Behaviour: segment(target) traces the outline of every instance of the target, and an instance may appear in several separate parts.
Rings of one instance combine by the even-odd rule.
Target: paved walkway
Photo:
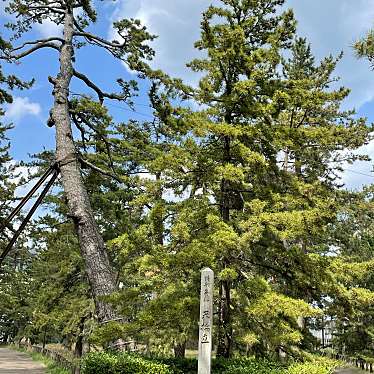
[[[44,367],[43,365],[34,361],[26,354],[15,351],[5,348],[0,348],[0,374],[45,374]]]

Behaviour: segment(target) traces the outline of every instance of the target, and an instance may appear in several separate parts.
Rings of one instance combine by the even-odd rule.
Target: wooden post
[[[201,271],[201,283],[200,306],[199,336],[198,374],[211,374],[211,363],[212,341],[213,312],[213,296],[214,274],[210,268],[206,268]]]

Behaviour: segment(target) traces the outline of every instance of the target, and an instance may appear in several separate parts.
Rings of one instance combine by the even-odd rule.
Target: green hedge
[[[117,354],[101,352],[99,353],[92,353],[85,356],[82,365],[82,374],[99,374],[103,373],[108,374],[196,374],[197,370],[197,360],[193,359],[183,359],[152,357],[146,357],[130,354],[123,353]],[[294,363],[287,366],[266,360],[256,360],[252,358],[230,359],[232,360],[216,359],[212,361],[212,373],[215,374],[329,374],[333,373],[335,368],[339,366],[339,362],[324,358],[315,358],[312,362],[302,363]]]

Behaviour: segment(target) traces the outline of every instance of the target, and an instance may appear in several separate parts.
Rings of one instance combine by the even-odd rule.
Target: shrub
[[[99,374],[103,373],[108,374],[174,374],[172,370],[166,365],[150,361],[142,357],[123,353],[115,355],[104,352],[98,353],[91,353],[85,356],[82,362],[82,374]]]
[[[84,358],[81,366],[82,370],[82,373],[87,374],[101,373],[112,374],[116,374],[115,367],[118,361],[117,357],[105,352],[101,352],[99,353],[93,353],[87,354]]]
[[[152,359],[156,362],[162,363],[169,366],[172,370],[174,374],[196,374],[197,372],[198,364],[197,359],[184,358],[164,357],[155,357]]]
[[[259,374],[277,374],[282,366],[280,364],[263,359],[264,360],[256,360],[252,358],[243,357],[243,358],[230,359],[230,360],[218,358],[219,359],[213,359],[212,364],[212,373],[217,374],[250,374],[254,373]],[[198,366],[197,359],[184,359],[168,357],[167,358],[155,357],[151,360],[168,365],[172,369],[174,374],[196,374]]]
[[[289,367],[285,374],[332,374],[336,368],[342,365],[342,363],[338,361],[326,358],[315,358],[313,361],[305,363],[295,363]]]
[[[82,374],[99,374],[103,373],[108,374],[196,374],[197,370],[197,359],[184,359],[153,357],[144,357],[136,355],[123,353],[118,354],[101,352],[88,354],[83,358]],[[287,367],[285,365],[264,359],[258,360],[246,357],[228,360],[222,359],[214,359],[212,362],[212,373],[215,374],[330,374],[340,365],[338,361],[325,358],[316,358],[311,356],[309,361],[305,363],[294,363]]]
[[[282,369],[281,364],[270,361],[264,359],[258,360],[251,358],[236,358],[238,359],[226,360],[215,360],[213,367],[213,372],[219,374],[278,374],[282,373]]]

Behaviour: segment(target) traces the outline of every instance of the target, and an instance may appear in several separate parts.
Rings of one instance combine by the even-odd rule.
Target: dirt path
[[[366,372],[359,369],[353,368],[346,368],[344,369],[338,369],[335,374],[355,374],[364,373]]]
[[[0,348],[0,374],[45,374],[44,367],[42,364],[35,362],[26,354],[15,351],[5,348]]]

